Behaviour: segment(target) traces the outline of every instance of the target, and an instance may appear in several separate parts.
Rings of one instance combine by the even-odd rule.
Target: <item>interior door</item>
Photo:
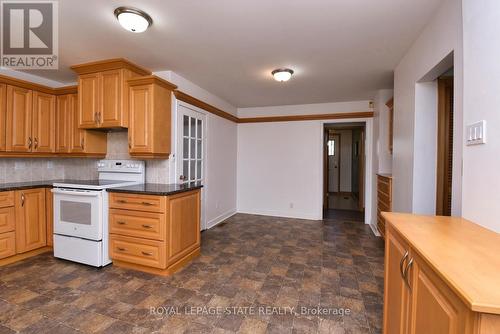
[[[178,183],[197,182],[204,183],[205,177],[205,166],[206,156],[205,152],[206,138],[206,115],[183,104],[178,104],[177,113],[177,132],[176,175]],[[204,229],[204,210],[202,210],[202,223],[201,229]],[[202,190],[202,201],[203,203],[204,190]]]
[[[339,192],[340,190],[340,134],[334,134],[330,136],[328,144],[328,151],[329,149],[328,155],[329,183],[328,192]]]

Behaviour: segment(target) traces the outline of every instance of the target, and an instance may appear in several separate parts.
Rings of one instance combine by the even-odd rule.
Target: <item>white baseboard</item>
[[[277,211],[269,210],[252,210],[238,209],[238,213],[261,215],[274,217],[289,218],[301,219],[310,220],[321,220],[324,218],[321,216],[316,215],[309,213],[303,213],[299,212],[295,213]]]
[[[236,209],[232,209],[214,218],[207,222],[206,230],[207,228],[207,230],[217,225],[223,221],[236,214]]]
[[[381,234],[379,232],[377,227],[373,224],[369,224],[370,227],[375,236],[380,237],[381,237]]]

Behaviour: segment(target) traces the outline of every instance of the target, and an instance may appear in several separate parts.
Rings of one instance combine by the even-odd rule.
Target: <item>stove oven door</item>
[[[54,233],[61,235],[75,237],[97,241],[102,240],[103,228],[103,191],[57,188],[52,189],[54,196]]]

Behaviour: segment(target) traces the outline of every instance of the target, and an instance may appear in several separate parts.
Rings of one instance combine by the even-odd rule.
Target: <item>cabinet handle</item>
[[[28,139],[28,147],[31,151],[32,145],[32,139],[30,136]]]
[[[151,256],[154,255],[150,252],[146,252],[142,251],[142,254],[146,256]]]
[[[94,115],[93,119],[95,123],[98,123],[97,118],[97,112],[95,112]]]
[[[117,250],[120,251],[126,251],[126,249],[125,248],[117,247]]]
[[[121,203],[124,204],[128,202],[125,200],[117,200],[118,203]]]
[[[125,225],[127,223],[123,221],[117,221],[117,224],[121,225]]]
[[[84,138],[82,138],[81,141],[81,148],[84,149]]]
[[[404,277],[404,264],[409,254],[409,253],[410,252],[406,251],[400,262],[400,272],[402,279],[406,279]]]
[[[35,136],[34,141],[34,149],[36,150],[38,147],[38,140]]]
[[[101,112],[98,112],[98,123],[102,123],[101,118]]]
[[[404,271],[404,281],[411,293],[412,289],[409,280],[408,274],[411,267],[413,263],[414,258],[411,258],[408,263]]]
[[[25,203],[25,197],[23,192],[21,195],[21,206],[23,207]]]
[[[151,229],[153,227],[151,225],[143,224],[142,227],[147,229]]]
[[[153,204],[149,202],[142,202],[142,205],[148,206],[152,206]]]

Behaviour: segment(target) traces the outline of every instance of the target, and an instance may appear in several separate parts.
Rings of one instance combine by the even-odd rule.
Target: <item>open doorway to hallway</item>
[[[350,123],[333,123],[324,125],[324,185],[323,189],[324,201],[324,214],[323,215],[325,219],[336,219],[354,221],[364,221],[364,209],[365,205],[364,201],[365,157],[364,151],[365,133],[365,123],[355,122]]]

